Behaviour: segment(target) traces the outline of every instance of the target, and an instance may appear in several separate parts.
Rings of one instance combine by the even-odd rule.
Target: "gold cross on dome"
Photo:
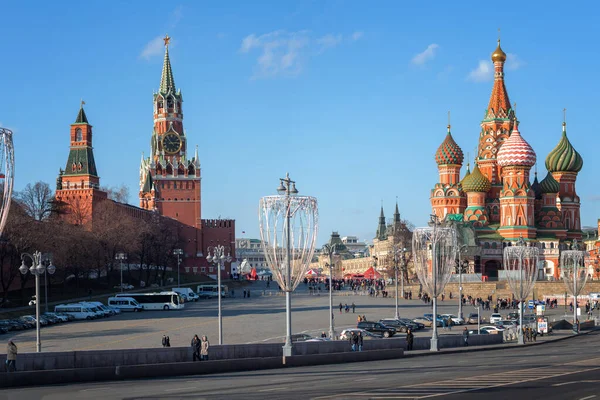
[[[166,47],[168,47],[169,43],[171,39],[168,35],[168,33],[163,39]]]

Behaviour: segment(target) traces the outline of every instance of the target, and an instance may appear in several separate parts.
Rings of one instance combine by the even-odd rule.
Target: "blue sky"
[[[54,187],[58,171],[67,161],[70,124],[75,120],[81,97],[86,101],[86,113],[94,129],[94,151],[102,185],[130,187],[130,202],[137,205],[140,153],[148,154],[152,123],[152,93],[159,85],[164,48],[160,39],[166,32],[173,38],[170,51],[175,80],[184,97],[184,124],[190,145],[198,144],[202,169],[203,218],[227,217],[236,219],[238,237],[258,237],[257,207],[260,196],[274,194],[279,178],[289,171],[302,194],[317,196],[320,206],[320,244],[334,230],[370,241],[374,235],[382,199],[387,217],[391,217],[397,195],[401,214],[418,226],[425,223],[431,210],[428,194],[438,178],[433,155],[446,134],[447,111],[451,110],[453,135],[465,153],[473,155],[492,86],[490,57],[501,27],[502,47],[510,56],[505,76],[510,99],[516,103],[521,132],[543,160],[560,138],[563,108],[567,108],[568,136],[585,161],[576,186],[582,201],[582,224],[592,226],[600,215],[600,187],[598,183],[600,136],[597,120],[600,86],[597,71],[598,5],[590,1],[585,7],[563,2],[506,2],[501,5],[477,2],[242,1],[186,2],[130,1],[118,3],[64,1],[59,7],[50,2],[10,2],[2,6],[3,34],[0,70],[4,95],[0,97],[0,125],[15,130],[16,190],[41,179]],[[537,167],[542,179],[546,173],[542,161]]]

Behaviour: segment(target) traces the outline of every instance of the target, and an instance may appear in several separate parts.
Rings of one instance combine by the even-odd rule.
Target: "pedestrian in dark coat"
[[[414,336],[411,329],[409,329],[407,330],[406,339],[407,347],[407,351],[409,351],[413,349],[413,344]]]
[[[167,347],[167,340],[166,335],[163,335],[162,342],[163,349],[165,347]]]
[[[363,341],[363,337],[361,332],[359,330],[358,335],[358,351],[362,351]]]
[[[191,342],[191,346],[193,351],[193,361],[200,361],[201,359],[200,355],[201,349],[201,341],[198,336],[199,335],[194,335],[194,336]]]
[[[467,327],[465,327],[462,334],[464,343],[464,346],[468,346],[469,333],[467,329]]]

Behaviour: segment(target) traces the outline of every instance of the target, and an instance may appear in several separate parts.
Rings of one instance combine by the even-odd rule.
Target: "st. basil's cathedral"
[[[583,159],[568,140],[565,121],[562,125],[562,133],[556,146],[547,156],[545,160],[547,175],[539,182],[536,171],[533,183],[529,183],[531,171],[538,157],[519,130],[519,123],[507,92],[504,77],[504,67],[507,57],[499,42],[491,57],[494,65],[494,82],[490,99],[481,126],[477,153],[472,171],[468,162],[465,175],[460,179],[460,173],[464,160],[463,152],[453,138],[448,124],[447,135],[435,154],[439,172],[439,181],[431,191],[431,202],[434,214],[441,220],[462,221],[473,229],[481,250],[479,255],[470,260],[469,272],[480,274],[486,279],[496,279],[502,266],[502,248],[511,245],[521,237],[530,245],[540,247],[540,259],[543,263],[543,279],[552,279],[560,277],[559,267],[560,251],[567,248],[573,239],[581,240],[580,199],[576,192],[576,179],[583,166]]]

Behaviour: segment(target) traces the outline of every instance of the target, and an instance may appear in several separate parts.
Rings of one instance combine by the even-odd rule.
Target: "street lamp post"
[[[45,295],[45,303],[44,301],[45,308],[45,312],[47,313],[49,312],[48,305],[48,282],[47,284],[48,278],[48,274],[52,275],[56,272],[56,267],[50,263],[46,268],[44,275]],[[49,260],[45,261],[49,263]],[[37,297],[36,300],[37,302]]]
[[[395,283],[395,318],[396,320],[400,318],[399,314],[398,283],[398,261],[401,261],[402,265],[402,297],[404,297],[404,273],[403,273],[405,265],[405,252],[408,250],[405,248],[398,248],[394,245],[394,261]]]
[[[122,293],[124,289],[123,284],[123,260],[127,260],[127,254],[123,252],[118,252],[115,257],[115,259],[120,261],[120,287]]]
[[[218,302],[218,327],[219,345],[223,345],[222,318],[222,310],[221,303],[222,299],[221,278],[221,272],[224,268],[224,262],[231,262],[232,258],[230,254],[230,248],[220,245],[208,248],[208,253],[206,257],[207,261],[216,265],[217,269]],[[227,255],[224,254],[227,248]]]
[[[325,244],[322,250],[323,254],[328,256],[329,260],[328,266],[329,268],[329,338],[333,341],[335,333],[334,331],[333,308],[332,290],[333,282],[332,283],[333,276],[332,272],[334,261],[334,257],[337,257],[338,254],[336,250],[337,248],[337,244],[329,245],[331,244]]]
[[[467,249],[467,245],[463,245],[460,247],[459,254],[459,260],[458,264],[459,270],[459,299],[458,304],[459,302],[458,311],[458,317],[463,319],[462,298],[462,289],[463,291],[462,283],[463,261],[469,262],[466,260],[461,260],[460,254],[463,254]]]
[[[39,277],[46,272],[46,267],[42,259],[42,255],[39,251],[35,251],[33,254],[25,253],[21,254],[22,263],[19,270],[24,276],[28,271],[35,276],[35,287],[36,299],[35,303],[36,309],[36,351],[41,353],[40,324],[40,295],[39,297],[40,288]],[[25,263],[27,257],[32,263],[31,267],[27,267]],[[53,265],[49,265],[48,268],[54,270],[56,269]]]
[[[179,289],[180,285],[180,265],[181,259],[180,257],[184,254],[182,249],[181,249],[178,248],[173,250],[173,254],[177,256],[177,264],[178,280],[178,284],[177,286]]]

